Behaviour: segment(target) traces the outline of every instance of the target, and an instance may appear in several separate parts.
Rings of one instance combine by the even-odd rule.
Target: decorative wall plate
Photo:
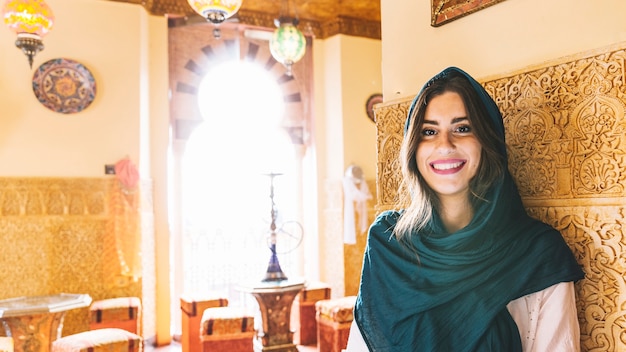
[[[375,104],[381,103],[383,102],[383,98],[381,93],[376,93],[369,96],[366,101],[365,108],[367,115],[371,121],[376,122],[375,115],[374,111],[373,110]]]
[[[61,113],[68,114],[80,112],[89,106],[95,97],[96,91],[96,85],[94,77],[86,67],[76,61],[68,59],[58,58],[47,61],[38,67],[33,76],[32,84],[34,93],[39,101],[41,103],[50,110]]]

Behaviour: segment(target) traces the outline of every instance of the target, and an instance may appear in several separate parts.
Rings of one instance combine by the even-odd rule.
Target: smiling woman
[[[381,212],[370,227],[359,289],[347,351],[354,352],[380,350],[407,351],[418,345],[422,351],[579,351],[580,336],[573,282],[585,277],[570,249],[556,229],[531,217],[526,213],[514,180],[508,171],[503,119],[497,105],[484,88],[468,74],[455,67],[449,67],[426,82],[408,110],[404,140],[400,148],[399,161],[410,204],[404,209]]]

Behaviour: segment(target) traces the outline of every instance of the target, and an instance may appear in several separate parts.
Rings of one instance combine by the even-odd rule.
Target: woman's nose
[[[445,155],[451,154],[455,149],[455,147],[452,134],[448,132],[444,132],[439,134],[439,136],[437,148],[440,154]]]

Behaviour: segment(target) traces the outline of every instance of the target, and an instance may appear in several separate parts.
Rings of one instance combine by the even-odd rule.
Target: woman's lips
[[[434,172],[440,174],[450,174],[455,173],[461,170],[464,166],[466,162],[465,160],[457,159],[449,159],[447,160],[442,160],[431,162],[430,165]]]

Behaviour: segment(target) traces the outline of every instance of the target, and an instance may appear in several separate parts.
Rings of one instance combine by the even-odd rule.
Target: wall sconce
[[[214,24],[215,28],[213,34],[215,38],[220,38],[220,31],[217,26],[232,16],[238,11],[242,4],[242,0],[187,0],[192,9],[208,21]]]
[[[296,27],[300,21],[296,18],[292,18],[283,14],[288,11],[287,0],[284,0],[281,15],[275,22],[276,28],[270,41],[270,51],[273,57],[287,68],[287,74],[292,76],[292,65],[301,59],[304,55],[306,51],[306,40],[302,32]]]
[[[44,46],[41,38],[51,30],[54,22],[54,16],[51,9],[44,0],[6,0],[2,12],[4,23],[17,34],[16,46],[21,49],[28,58],[29,64],[32,69],[33,59],[36,54],[44,49]]]

